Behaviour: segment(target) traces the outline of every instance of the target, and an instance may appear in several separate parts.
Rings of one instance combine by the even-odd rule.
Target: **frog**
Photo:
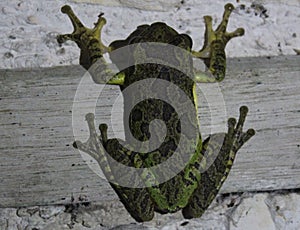
[[[75,141],[73,146],[78,149],[89,154],[97,161],[110,184],[129,213],[137,222],[151,221],[154,217],[155,212],[163,214],[176,212],[181,210],[184,219],[200,218],[215,198],[224,182],[228,176],[238,151],[255,133],[254,129],[243,130],[248,111],[248,106],[241,106],[238,120],[229,117],[227,124],[228,128],[227,132],[215,133],[202,140],[197,110],[196,83],[219,82],[225,78],[226,66],[226,60],[225,47],[230,39],[244,35],[244,28],[239,28],[232,32],[226,32],[229,18],[235,7],[229,3],[225,5],[222,21],[214,31],[211,16],[204,16],[205,30],[205,39],[202,49],[196,51],[192,50],[193,41],[189,35],[179,33],[173,28],[162,22],[155,22],[149,25],[140,25],[126,39],[114,41],[106,47],[101,40],[101,32],[106,22],[103,13],[99,14],[97,21],[92,29],[85,27],[69,5],[62,6],[61,11],[69,17],[74,27],[73,33],[69,34],[58,35],[57,40],[60,45],[68,40],[74,41],[80,49],[80,64],[91,73],[91,77],[96,84],[103,84],[102,76],[104,72],[110,76],[106,84],[119,85],[124,97],[124,124],[125,140],[114,138],[108,138],[108,125],[103,123],[99,125],[100,134],[96,131],[95,122],[95,116],[92,112],[86,115],[90,136],[86,142]],[[179,154],[174,164],[167,165],[163,171],[154,172],[153,167],[162,164],[174,156],[181,142],[185,143],[180,151],[189,156],[185,162]],[[191,103],[192,108],[185,111],[179,116],[176,110],[166,102],[160,98],[164,97],[172,103],[180,100],[180,104]],[[166,92],[158,99],[152,97],[135,104],[135,97],[143,93],[148,87],[154,91],[154,96],[159,96],[161,92]],[[185,163],[175,175],[161,182],[156,179],[166,171],[173,171],[177,163]],[[142,63],[140,59],[162,59],[167,55],[179,68],[156,62]],[[143,44],[148,42],[162,44],[160,54],[154,57]],[[151,130],[151,124],[152,120],[163,120],[166,134],[162,138],[155,135],[161,127],[161,122]],[[112,61],[120,70],[117,74],[110,70],[104,58],[105,53],[109,54]],[[208,71],[198,71],[193,66],[193,58],[203,60]],[[120,164],[135,169],[142,169],[141,174],[128,174],[119,168]],[[135,139],[149,144],[143,149],[136,148],[128,139]],[[134,49],[130,49],[123,56],[115,55],[114,51],[132,45],[136,45]],[[155,79],[147,84],[141,84],[130,93],[125,93],[132,85],[151,79]],[[121,181],[130,180],[134,186],[125,186],[115,181],[117,177]],[[133,65],[122,69],[128,59],[133,60]],[[191,137],[189,132],[182,132],[187,126],[189,130],[196,130]],[[167,46],[171,46],[175,49],[164,53]],[[174,87],[164,86],[165,81],[171,83]],[[159,146],[151,147],[156,141],[161,141]],[[185,97],[178,96],[176,91],[184,93]],[[186,51],[177,53],[176,48]],[[146,142],[154,138],[154,142]],[[126,108],[133,108],[129,112]],[[181,122],[184,117],[186,122]]]

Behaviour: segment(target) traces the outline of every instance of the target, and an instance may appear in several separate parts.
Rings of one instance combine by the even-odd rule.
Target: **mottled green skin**
[[[141,141],[145,141],[150,138],[149,125],[152,120],[157,119],[162,120],[167,127],[167,134],[160,147],[154,151],[145,154],[138,153],[143,162],[140,167],[150,167],[159,164],[172,156],[177,147],[179,140],[184,141],[188,147],[187,152],[193,152],[194,156],[182,171],[176,176],[166,182],[155,187],[148,188],[143,191],[150,194],[151,200],[147,201],[149,206],[153,206],[155,210],[163,213],[168,212],[174,212],[185,207],[197,186],[200,179],[199,165],[202,158],[200,153],[202,142],[199,132],[196,144],[187,136],[183,136],[180,130],[180,120],[175,110],[169,105],[161,100],[153,99],[149,99],[136,105],[133,110],[129,111],[125,109],[123,113],[130,113],[129,120],[129,130],[125,129],[125,136],[127,140],[129,139],[128,132],[131,132],[135,138]],[[124,83],[121,87],[124,90],[133,83],[150,77],[165,80],[173,83],[179,87],[194,104],[194,92],[195,82],[190,78],[178,70],[162,65],[146,63],[126,69]],[[187,50],[191,50],[192,42],[188,36],[183,34],[178,34],[175,30],[163,23],[155,23],[149,26],[147,25],[140,27],[130,35],[126,40],[113,42],[110,46],[113,50],[129,44],[145,42],[157,42],[175,45]],[[176,63],[179,69],[184,69],[191,76],[193,75],[192,58],[184,57],[184,60],[170,60]],[[138,93],[142,94],[145,90],[139,87],[139,91],[135,91],[123,98],[125,108],[130,107]],[[169,97],[168,88],[153,88],[153,92],[158,92],[165,91],[165,97]],[[190,128],[195,128],[199,130],[197,120],[189,122]],[[111,56],[112,62],[117,63],[115,57]],[[191,116],[197,118],[196,110]],[[147,58],[153,58],[151,54],[147,53]],[[136,190],[132,190],[130,196],[136,192]],[[182,100],[182,106],[187,102]],[[168,53],[175,58],[175,54]],[[169,98],[169,100],[176,100],[176,98]],[[152,87],[145,84],[145,87]],[[182,158],[177,160],[181,162]],[[143,215],[142,209],[141,214]]]
[[[148,152],[132,152],[122,145],[118,139],[107,139],[107,128],[105,124],[100,125],[101,137],[97,135],[94,124],[94,115],[89,113],[86,117],[90,131],[90,138],[86,143],[76,142],[74,146],[88,153],[97,160],[107,178],[111,181],[116,178],[123,180],[129,180],[134,182],[137,178],[130,178],[115,167],[114,163],[105,156],[104,149],[117,161],[128,166],[139,168],[147,168],[159,164],[172,156],[180,140],[184,141],[186,147],[185,151],[192,156],[184,168],[174,177],[159,185],[148,187],[148,176],[144,175],[143,180],[145,184],[145,188],[127,188],[111,182],[111,185],[130,214],[139,222],[151,220],[155,211],[162,213],[176,212],[181,209],[185,218],[192,218],[201,216],[215,197],[228,174],[230,170],[237,151],[254,134],[254,130],[242,131],[243,124],[248,110],[245,106],[241,107],[238,124],[233,118],[228,120],[228,133],[213,134],[202,143],[201,134],[197,135],[196,142],[191,139],[188,134],[182,135],[180,125],[180,120],[175,110],[169,104],[157,99],[148,99],[138,104],[130,111],[125,110],[125,117],[129,114],[129,125],[125,130],[126,141],[129,137],[129,132],[140,141],[146,141],[150,138],[149,125],[152,120],[159,119],[163,121],[166,126],[167,134],[161,145],[155,150]],[[97,61],[106,64],[102,55],[106,52],[110,52],[112,61],[119,67],[125,60],[121,57],[114,56],[112,51],[130,44],[139,44],[143,42],[157,42],[177,46],[192,53],[194,57],[203,59],[209,70],[208,74],[199,73],[193,69],[192,57],[188,56],[178,56],[172,53],[168,53],[169,57],[173,58],[179,68],[190,76],[194,76],[194,79],[173,68],[157,64],[141,64],[133,66],[122,71],[108,83],[120,85],[122,91],[130,85],[140,80],[151,78],[166,80],[179,87],[188,97],[196,108],[195,87],[195,82],[206,82],[221,81],[225,76],[226,64],[225,45],[233,37],[240,36],[245,32],[240,28],[231,33],[225,32],[229,16],[234,7],[230,4],[226,4],[222,22],[216,30],[212,30],[211,17],[205,16],[206,29],[204,47],[198,52],[192,50],[192,40],[188,35],[178,34],[175,30],[163,23],[158,22],[151,25],[143,25],[138,27],[127,39],[113,42],[106,48],[100,40],[100,31],[106,20],[100,15],[94,29],[87,29],[74,14],[69,6],[63,6],[62,11],[70,17],[74,26],[75,30],[72,34],[60,35],[57,40],[61,43],[68,39],[76,42],[81,50],[80,62],[87,70]],[[128,108],[136,95],[143,93],[143,88],[124,97],[124,106]],[[103,71],[110,73],[106,68],[96,72],[92,72],[92,77],[96,83],[101,83],[100,76]],[[189,127],[199,130],[198,119],[190,119]],[[128,53],[127,58],[137,58],[135,51]],[[166,97],[168,97],[168,88],[156,89],[155,90],[166,91]],[[193,114],[188,116],[197,118],[197,110],[195,109]],[[212,165],[205,171],[203,170],[207,165]],[[147,58],[152,56],[145,51]],[[169,98],[175,101],[179,98]],[[178,162],[183,161],[179,157]],[[212,157],[217,155],[216,160]]]

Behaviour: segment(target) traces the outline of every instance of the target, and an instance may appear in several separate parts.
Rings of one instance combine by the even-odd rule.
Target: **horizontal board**
[[[37,205],[62,204],[70,202],[72,196],[80,200],[98,201],[118,199],[105,180],[97,175],[97,165],[73,148],[74,132],[77,139],[84,140],[88,135],[84,117],[86,112],[96,112],[96,123],[114,123],[109,128],[109,136],[123,137],[122,110],[122,101],[119,96],[120,92],[117,86],[94,86],[85,81],[85,71],[78,65],[40,69],[12,70],[0,70],[0,124],[1,128],[0,135],[0,207],[15,207]],[[238,110],[241,105],[248,105],[249,113],[246,123],[246,128],[253,127],[256,131],[256,135],[240,150],[230,175],[221,190],[222,193],[245,191],[254,191],[299,188],[300,176],[300,62],[299,55],[298,56],[238,58],[228,60],[228,71],[226,79],[221,84],[203,84],[197,86],[199,114],[203,138],[210,133],[220,132],[226,129],[226,121],[228,117],[238,117]]]

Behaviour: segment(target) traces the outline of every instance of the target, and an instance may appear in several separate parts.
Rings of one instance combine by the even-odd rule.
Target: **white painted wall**
[[[70,42],[62,48],[58,46],[55,38],[57,34],[71,32],[72,26],[67,16],[60,12],[60,7],[66,4],[71,5],[76,13],[85,24],[91,27],[96,20],[99,13],[104,12],[108,22],[104,29],[103,36],[104,43],[108,44],[114,40],[127,37],[138,25],[162,20],[180,32],[190,34],[194,41],[194,48],[198,49],[202,47],[204,29],[203,16],[208,14],[213,16],[214,24],[220,22],[225,2],[231,2],[238,7],[232,15],[229,26],[230,31],[243,26],[247,32],[244,37],[235,39],[228,44],[227,53],[229,57],[279,55],[295,54],[294,49],[300,49],[300,0],[284,1],[259,1],[261,4],[255,3],[255,7],[251,7],[251,1],[227,1],[217,0],[207,5],[207,1],[199,0],[142,1],[134,0],[125,1],[117,0],[112,1],[106,0],[77,0],[69,1],[59,0],[55,1],[49,0],[40,1],[36,0],[27,1],[9,0],[2,0],[0,4],[1,13],[0,18],[1,23],[0,54],[0,68],[44,67],[49,66],[77,64],[79,51],[74,43]],[[261,14],[260,6],[267,10],[265,14]],[[245,4],[245,10],[241,9],[241,4]],[[89,2],[100,2],[96,5]]]

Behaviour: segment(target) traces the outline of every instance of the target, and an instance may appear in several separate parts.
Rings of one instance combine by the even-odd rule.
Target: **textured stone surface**
[[[257,229],[272,230],[276,228],[271,217],[271,215],[265,201],[267,194],[257,194],[250,197],[244,198],[238,207],[237,207],[232,216],[232,221],[230,225],[230,229],[234,230],[241,229],[248,230]]]
[[[270,211],[271,216],[275,224],[277,230],[278,229],[299,229],[300,227],[300,197],[299,193],[280,192],[276,193],[269,193],[265,201]]]
[[[85,205],[80,205],[76,204],[67,206],[30,207],[17,209],[12,208],[0,209],[0,229],[6,230],[15,229],[59,229],[66,230],[70,229],[81,230],[97,230],[108,229],[121,230],[125,229],[154,230],[200,229],[231,230],[248,230],[257,229],[266,230],[285,229],[292,230],[300,228],[300,223],[299,219],[300,213],[300,197],[297,192],[283,192],[259,193],[251,193],[237,194],[223,197],[219,195],[217,202],[213,202],[209,209],[204,214],[201,218],[189,220],[181,220],[178,213],[170,215],[156,215],[153,221],[141,224],[137,224],[127,213],[120,203],[109,202],[99,205],[95,204]]]

